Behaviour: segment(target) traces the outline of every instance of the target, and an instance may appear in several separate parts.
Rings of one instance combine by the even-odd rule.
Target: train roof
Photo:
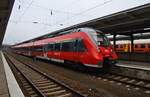
[[[44,35],[41,39],[41,37],[34,39],[30,39],[32,40],[22,42],[14,45],[14,46],[27,43],[30,42],[32,42],[36,40],[37,42],[37,40],[41,40],[54,37],[63,35],[71,33],[73,33],[81,31],[86,32],[88,30],[93,30],[94,32],[94,30],[99,33],[104,33],[102,31],[89,27],[79,27],[81,28],[76,28],[68,30],[63,30],[65,31],[61,30],[63,31],[59,30],[55,31],[50,33],[44,37]]]

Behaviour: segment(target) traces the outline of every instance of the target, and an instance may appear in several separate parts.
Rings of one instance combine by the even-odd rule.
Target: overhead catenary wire
[[[35,0],[32,0],[26,8],[17,21],[17,24],[19,22],[24,15],[28,10],[34,1]]]
[[[74,13],[63,11],[50,8],[45,7],[40,5],[34,4],[33,5],[33,0],[31,2],[20,0],[17,1],[20,3],[22,3],[20,2],[28,4],[28,8],[27,6],[26,9],[25,8],[24,13],[23,11],[20,17],[19,17],[17,21],[15,21],[16,24],[20,22],[22,18],[28,10],[30,7],[36,7],[40,8],[44,10],[50,11],[50,16],[54,15],[55,12],[59,13],[68,14],[66,15],[71,14],[75,15],[77,13]],[[21,4],[19,4],[18,8],[20,11],[21,7]],[[41,24],[40,22],[39,24]],[[47,24],[46,23],[46,25],[47,25]],[[49,24],[48,23],[48,25],[49,25]]]
[[[20,21],[19,23],[24,23],[35,24],[39,24],[42,25],[40,24],[47,26],[51,26],[51,25],[43,22],[31,21]],[[17,24],[18,22],[18,21],[13,20],[9,20],[9,22]]]
[[[80,15],[81,15],[87,12],[96,8],[104,5],[110,2],[112,2],[112,0],[108,0],[102,3],[98,4],[97,5],[87,9],[81,12],[77,13],[74,14],[74,13],[67,12],[53,9],[42,6],[41,5],[33,4],[34,1],[32,0],[31,2],[19,0],[18,1],[24,2],[22,3],[27,3],[28,4],[28,8],[27,6],[26,8],[22,14],[17,21],[9,21],[17,24],[18,22],[22,23],[26,23],[37,24],[41,25],[41,24],[46,26],[50,26],[54,25],[52,26],[59,24],[61,25],[59,26],[61,26],[65,25],[61,22],[69,21],[68,20]],[[54,15],[55,12],[58,12],[67,14],[67,19],[64,19],[55,23],[51,24],[53,23],[50,24],[42,22],[36,21],[20,21],[21,19],[31,6],[32,8],[33,6],[36,7],[46,10],[50,12],[50,16]],[[68,15],[71,14],[71,16]]]
[[[55,25],[59,24],[68,20],[69,19],[71,19],[75,17],[83,14],[94,9],[98,7],[104,6],[104,5],[113,1],[114,0],[110,0],[106,1],[95,6],[85,10],[76,14],[73,14],[75,15],[68,17],[70,18],[64,19],[53,24]]]
[[[81,0],[74,0],[72,1],[61,8],[62,9],[68,8],[68,5],[70,8],[70,4],[72,8],[72,4],[73,5]],[[66,8],[66,6],[67,6],[67,7]]]
[[[99,4],[91,8],[85,10],[79,13],[72,13],[68,11],[69,12],[54,9],[45,7],[40,5],[34,4],[33,5],[33,0],[31,2],[20,0],[17,1],[29,4],[28,6],[23,13],[19,18],[17,22],[16,21],[16,25],[21,19],[30,7],[34,7],[32,6],[37,7],[51,12],[50,13],[51,16],[54,15],[54,12],[62,13],[67,14],[67,19],[62,19],[64,20],[63,21],[67,20],[79,15],[81,15],[87,11],[89,11],[95,8],[100,6],[101,4]],[[108,0],[110,1],[107,1],[103,3],[102,4],[108,3],[109,2],[113,0]],[[21,7],[21,5],[19,5],[18,8],[19,10]],[[76,1],[72,1],[71,3],[75,2]],[[53,24],[55,24],[59,23],[57,22],[55,23]],[[71,16],[68,15],[72,14],[71,15]],[[62,20],[60,21],[58,22],[61,22]],[[60,24],[64,25],[62,23]]]
[[[31,7],[36,7],[40,8],[44,10],[57,12],[60,13],[68,14],[68,13],[73,15],[77,14],[75,13],[69,12],[56,9],[50,8],[43,6],[35,4],[32,4]],[[26,2],[28,1],[24,2],[25,3],[30,4],[30,2]]]

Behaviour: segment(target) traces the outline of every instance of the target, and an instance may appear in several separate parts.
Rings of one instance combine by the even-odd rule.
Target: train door
[[[47,58],[48,45],[49,44],[47,44],[43,46],[43,57]]]
[[[61,43],[55,43],[54,50],[55,50],[54,53],[54,58],[58,59],[62,59],[60,57],[60,55]]]
[[[66,61],[75,61],[75,58],[74,58],[77,54],[75,50],[76,46],[75,43],[76,45],[76,40],[72,39],[74,40],[68,40],[63,42],[61,46],[61,58]]]
[[[75,40],[74,41],[74,45],[73,43],[72,49],[74,53],[73,53],[72,57],[75,62],[79,62],[79,58],[78,45],[78,39],[77,39]]]
[[[75,43],[75,47],[74,45],[75,49],[74,47],[76,54],[74,54],[74,58],[76,62],[78,62],[82,63],[82,60],[81,59],[85,56],[86,50],[85,45],[83,39],[77,39]]]

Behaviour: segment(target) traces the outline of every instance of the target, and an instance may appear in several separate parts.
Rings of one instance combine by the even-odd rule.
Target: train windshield
[[[110,43],[108,39],[105,35],[106,34],[102,34],[98,33],[97,36],[97,42],[98,46],[109,46],[110,44]]]
[[[89,28],[83,28],[80,30],[87,32],[90,36],[97,46],[102,46],[106,47],[110,45],[110,43],[108,39],[104,33],[98,30],[93,29]]]

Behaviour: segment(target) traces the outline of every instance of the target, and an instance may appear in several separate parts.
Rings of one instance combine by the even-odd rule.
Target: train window
[[[43,51],[43,50],[42,46],[38,46],[33,48],[35,49],[33,50],[38,51]]]
[[[115,45],[115,48],[118,48],[118,45]]]
[[[61,44],[60,43],[56,43],[55,46],[55,51],[60,51]]]
[[[53,51],[54,49],[54,44],[48,44],[48,49],[47,47],[48,51]]]
[[[75,51],[75,40],[69,40],[71,41],[63,42],[62,45],[62,51]]]
[[[70,47],[70,42],[66,42],[62,43],[62,51],[69,51]]]
[[[69,51],[76,51],[76,40],[71,40],[69,46],[69,48],[70,46]]]
[[[77,43],[77,51],[80,52],[85,52],[87,50],[85,45],[82,39],[79,39]]]
[[[35,50],[34,47],[30,47],[32,48],[29,50],[34,51]]]
[[[46,51],[48,51],[48,44],[47,44],[43,46],[43,50]]]
[[[148,44],[148,48],[150,48],[150,44]]]
[[[141,44],[141,48],[145,48],[145,44]]]
[[[135,44],[135,48],[138,48],[138,46],[139,45]]]
[[[123,45],[120,45],[120,48],[123,48]]]

